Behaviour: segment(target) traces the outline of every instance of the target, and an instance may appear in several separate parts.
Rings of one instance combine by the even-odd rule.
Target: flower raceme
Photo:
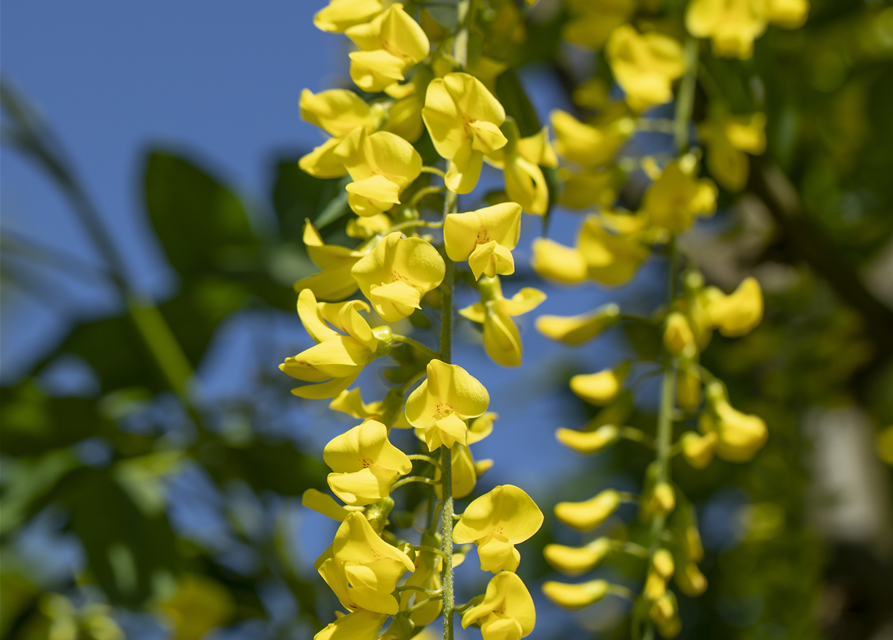
[[[444,240],[447,254],[452,261],[462,261],[467,260],[476,279],[480,278],[482,274],[492,278],[496,275],[508,275],[514,273],[514,261],[511,251],[517,245],[520,235],[521,206],[515,203],[504,203],[467,213],[450,214],[446,216],[444,227]]]
[[[422,116],[437,152],[450,161],[445,182],[450,190],[460,194],[469,193],[477,183],[485,154],[492,154],[506,145],[507,139],[499,128],[506,119],[505,109],[478,79],[466,73],[451,73],[441,78],[434,79],[428,86]]]
[[[515,571],[520,563],[520,554],[513,546],[528,539],[538,531],[544,520],[543,515],[535,503],[523,490],[511,485],[503,485],[476,499],[468,506],[454,529],[453,538],[456,543],[461,544],[474,542],[477,546],[482,570],[497,573],[501,571]]]
[[[333,492],[348,505],[355,506],[370,504],[388,495],[392,484],[400,476],[408,474],[412,469],[412,463],[404,453],[389,442],[387,427],[379,421],[369,420],[335,438],[326,445],[323,456],[325,462],[334,471],[328,475],[328,483]]]
[[[372,93],[381,91],[405,78],[404,74],[411,68],[426,58],[429,52],[429,43],[424,31],[415,20],[404,11],[402,4],[397,3],[392,5],[383,13],[366,23],[353,26],[345,30],[345,34],[362,50],[350,53],[350,75],[359,88]]]
[[[489,405],[489,394],[483,385],[458,365],[450,365],[436,359],[429,362],[427,366],[427,377],[418,388],[411,393],[406,403],[405,413],[408,422],[417,428],[424,429],[424,437],[429,450],[433,451],[443,445],[450,449],[455,443],[466,444],[467,427],[465,420],[483,415]]]
[[[483,277],[478,283],[481,294],[481,301],[459,311],[460,315],[472,321],[483,325],[483,342],[488,355],[498,364],[508,367],[520,367],[523,348],[519,332],[517,327],[511,318],[531,311],[544,301],[546,296],[543,292],[531,287],[522,288],[516,295],[509,299],[503,297],[499,279]]]
[[[385,237],[373,250],[354,265],[351,274],[374,309],[386,322],[394,322],[412,314],[415,309],[419,309],[422,296],[439,286],[443,280],[446,268],[443,259],[432,245],[420,238],[402,238],[400,232],[393,232]]]
[[[348,203],[356,214],[364,217],[377,215],[400,203],[400,195],[405,188],[420,175],[422,164],[421,157],[409,142],[392,133],[381,131],[369,134],[362,128],[357,128],[340,143],[335,153],[342,161],[353,182],[347,185]]]
[[[509,572],[502,572],[493,577],[487,587],[483,601],[478,605],[470,609],[463,615],[462,624],[464,629],[473,624],[480,624],[483,640],[517,640],[530,634],[535,625],[536,615],[533,601],[523,582],[516,574]]]
[[[300,293],[297,308],[304,327],[317,344],[293,357],[288,358],[280,366],[280,370],[292,377],[305,382],[314,383],[293,389],[292,393],[300,397],[317,399],[334,397],[349,386],[359,375],[362,370],[390,341],[390,332],[388,328],[373,330],[359,314],[358,310],[370,311],[368,305],[361,301],[351,301],[340,303],[317,302],[312,290],[306,289]],[[339,334],[332,326],[344,332]]]

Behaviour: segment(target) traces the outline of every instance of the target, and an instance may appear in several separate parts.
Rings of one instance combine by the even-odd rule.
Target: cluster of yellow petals
[[[530,634],[535,626],[536,617],[534,603],[524,583],[516,574],[509,572],[502,572],[493,577],[487,587],[483,601],[478,605],[469,609],[463,616],[462,621],[463,629],[472,624],[479,624],[484,640],[517,640]]]
[[[809,8],[809,0],[693,0],[688,6],[686,14],[686,27],[692,35],[702,38],[710,38],[714,53],[720,56],[748,59],[752,56],[754,41],[764,33],[770,23],[786,28],[792,29],[800,27],[806,20]]]

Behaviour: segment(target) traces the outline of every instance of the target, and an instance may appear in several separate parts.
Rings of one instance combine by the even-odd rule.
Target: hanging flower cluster
[[[474,461],[470,447],[491,433],[496,415],[488,412],[490,397],[484,385],[451,359],[454,287],[460,278],[480,291],[480,301],[458,312],[482,327],[486,352],[500,365],[520,366],[523,341],[512,318],[535,309],[546,295],[529,287],[506,299],[499,278],[514,273],[522,212],[545,215],[550,199],[543,172],[558,163],[545,131],[525,139],[494,94],[492,69],[502,64],[476,53],[469,59],[467,39],[477,13],[459,1],[458,33],[446,33],[429,20],[424,30],[408,6],[376,0],[333,0],[314,17],[317,28],[346,35],[358,49],[350,54],[350,77],[360,92],[336,89],[301,94],[301,116],[330,136],[298,163],[312,177],[344,179],[351,219],[346,231],[360,243],[352,248],[327,244],[310,220],[305,224],[304,241],[309,257],[322,271],[295,283],[299,317],[315,345],[285,360],[280,370],[301,383],[292,393],[305,399],[330,399],[330,408],[362,421],[324,446],[330,494],[313,488],[305,493],[302,504],[340,522],[334,541],[314,565],[345,610],[316,636],[316,640],[407,639],[442,615],[446,639],[453,637],[453,615],[460,613],[462,626],[479,625],[486,640],[518,639],[531,633],[535,622],[533,600],[516,571],[522,558],[517,546],[537,533],[544,514],[522,489],[505,484],[472,501],[461,514],[454,513],[454,501],[469,496],[492,461]],[[481,569],[494,574],[484,593],[463,605],[454,604],[453,573],[472,543],[477,546]],[[459,213],[457,199],[475,188],[485,161],[504,170],[507,200],[481,209]],[[381,400],[365,403],[356,381],[369,364],[382,357],[395,359],[398,367],[385,371],[394,386]],[[428,327],[439,309],[440,342],[436,350],[400,333],[409,323]],[[413,429],[415,453],[403,451],[392,442],[392,429]],[[417,143],[423,137],[443,160],[442,167],[425,166]]]
[[[728,339],[747,335],[760,323],[763,313],[762,291],[756,279],[748,277],[730,294],[708,284],[676,241],[701,218],[713,216],[722,188],[731,193],[742,191],[748,182],[749,157],[764,152],[766,119],[760,111],[733,112],[701,56],[751,57],[755,40],[772,24],[794,29],[806,20],[806,1],[691,0],[683,11],[667,6],[667,15],[655,20],[661,2],[637,3],[630,0],[565,1],[568,16],[561,33],[566,42],[599,52],[597,75],[581,83],[572,96],[584,118],[560,109],[550,114],[562,185],[557,203],[587,212],[572,247],[542,237],[534,242],[532,265],[539,276],[562,285],[616,287],[629,283],[648,260],[661,260],[667,267],[667,296],[653,314],[641,318],[611,304],[571,317],[543,315],[536,319],[537,329],[549,338],[570,345],[586,344],[617,323],[634,323],[663,344],[658,362],[663,379],[654,435],[628,425],[642,368],[628,360],[611,369],[583,373],[570,378],[571,392],[601,411],[581,429],[558,428],[555,436],[565,446],[582,455],[593,455],[626,438],[655,450],[655,459],[648,467],[638,496],[607,488],[580,502],[561,502],[553,508],[557,521],[584,534],[582,546],[549,544],[544,551],[547,560],[559,573],[580,577],[620,554],[636,556],[643,562],[641,591],[600,579],[545,582],[543,592],[558,606],[576,610],[613,595],[631,600],[632,637],[675,637],[681,629],[676,596],[668,584],[674,579],[680,593],[697,597],[708,585],[698,566],[703,556],[694,508],[670,476],[671,460],[678,456],[695,469],[706,468],[715,457],[737,464],[751,460],[769,436],[764,420],[735,409],[723,384],[699,362],[715,330]],[[672,135],[676,152],[634,157],[623,147],[640,131]],[[591,533],[611,518],[622,519],[624,503],[638,506],[638,522],[620,539]],[[674,118],[654,117],[656,107],[673,102]],[[619,100],[609,91],[608,78],[623,92]],[[684,28],[690,34],[684,44],[675,38]],[[711,38],[713,48],[700,43],[697,38]],[[702,160],[711,178],[701,177]],[[636,19],[640,3],[644,19]]]

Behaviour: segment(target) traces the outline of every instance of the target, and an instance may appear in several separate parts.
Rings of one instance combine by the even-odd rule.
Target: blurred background
[[[328,242],[348,243],[340,208],[331,205],[340,185],[304,175],[295,161],[323,139],[298,113],[299,92],[349,85],[346,38],[316,31],[311,21],[321,2],[209,3],[5,2],[2,7],[3,138],[0,243],[0,637],[12,639],[309,638],[332,618],[337,602],[311,566],[331,540],[337,524],[299,505],[305,488],[325,488],[324,444],[356,422],[316,401],[298,400],[277,364],[311,344],[296,315],[292,282],[315,271],[300,242],[304,219],[314,219]],[[768,151],[751,162],[751,181],[744,195],[723,194],[718,213],[686,236],[684,248],[711,283],[730,291],[746,275],[756,275],[766,294],[766,318],[753,335],[733,341],[716,336],[703,363],[728,383],[734,406],[767,419],[771,438],[752,463],[737,465],[717,460],[697,474],[679,460],[671,472],[698,509],[709,589],[700,599],[681,599],[682,638],[893,639],[893,103],[893,8],[886,1],[817,0],[800,31],[768,30],[750,61],[713,60],[725,95],[760,90],[768,118]],[[524,548],[521,571],[536,599],[539,622],[531,638],[625,638],[624,605],[610,600],[571,616],[539,596],[538,583],[554,577],[540,553],[549,541],[578,542],[550,516],[556,501],[583,499],[608,486],[636,491],[650,456],[629,442],[589,459],[563,449],[553,437],[557,426],[578,427],[592,414],[566,387],[569,377],[656,353],[654,341],[618,326],[582,349],[548,343],[532,329],[533,315],[581,313],[612,300],[631,313],[648,314],[662,303],[662,264],[649,264],[623,289],[561,288],[541,282],[526,265],[542,220],[525,216],[515,275],[503,282],[507,294],[535,285],[549,296],[538,312],[518,319],[526,350],[522,369],[503,369],[485,357],[476,325],[460,322],[454,359],[488,386],[498,419],[493,435],[475,447],[475,457],[496,460],[477,492],[508,482],[524,487],[544,509],[547,524]],[[543,0],[526,27],[537,44],[513,62],[541,124],[553,108],[572,110],[567,84],[581,56],[556,37],[565,17],[554,2]],[[653,429],[657,383],[647,366],[635,371],[630,423]],[[581,214],[558,207],[550,218],[549,237],[571,245]],[[486,580],[473,557],[458,573],[460,602],[480,591]],[[380,361],[360,378],[365,400],[379,399],[386,388]],[[619,563],[599,570],[612,580],[637,587],[635,568]],[[466,211],[503,180],[486,169],[479,190],[462,200]],[[641,149],[670,144],[651,132],[632,141]],[[617,529],[634,514],[622,511],[603,528]],[[433,346],[433,333],[418,325],[412,335]],[[460,306],[475,301],[467,288],[458,292]],[[412,434],[393,435],[406,450]]]

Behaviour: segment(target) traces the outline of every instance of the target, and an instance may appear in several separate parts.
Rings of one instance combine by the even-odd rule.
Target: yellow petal
[[[717,437],[716,432],[712,432],[705,435],[701,436],[693,432],[687,432],[680,439],[680,443],[683,455],[688,463],[695,469],[704,469],[712,460],[717,441]]]
[[[377,640],[380,627],[384,624],[388,615],[361,610],[359,610],[341,617],[328,625],[314,636],[314,640]]]
[[[584,281],[587,276],[587,264],[583,255],[579,250],[565,246],[545,238],[539,238],[533,242],[533,256],[531,264],[539,276],[567,284],[574,284]]]
[[[552,567],[567,575],[579,575],[592,569],[605,559],[613,551],[613,544],[610,538],[599,538],[583,547],[572,547],[555,544],[548,544],[544,550],[544,556]]]
[[[758,416],[744,414],[736,410],[724,400],[716,403],[718,441],[716,447],[716,452],[719,457],[732,462],[745,462],[751,459],[769,437],[765,422]]]
[[[510,316],[516,316],[524,314],[538,307],[546,298],[546,294],[537,289],[529,287],[525,287],[510,299],[503,299],[500,303],[501,308]]]
[[[559,204],[575,209],[587,209],[593,206],[607,207],[616,199],[619,187],[623,182],[622,173],[614,169],[610,168],[605,170],[594,170],[576,174],[561,171],[563,182],[563,190],[558,200]]]
[[[467,444],[470,445],[485,439],[492,431],[494,422],[498,417],[497,413],[488,412],[472,421],[467,434]]]
[[[470,138],[464,141],[450,161],[445,178],[445,183],[448,189],[460,194],[470,193],[475,187],[480,176],[484,157],[483,152],[474,149]]]
[[[337,503],[332,497],[315,489],[307,489],[302,496],[302,504],[303,506],[335,520],[342,521],[348,516],[350,512],[342,506]]]
[[[604,490],[593,498],[587,501],[577,503],[567,502],[558,503],[555,507],[555,515],[561,522],[581,531],[591,530],[603,523],[617,508],[620,504],[620,496],[614,489]]]
[[[521,365],[523,347],[517,327],[510,317],[499,304],[488,303],[488,311],[484,321],[483,341],[487,354],[497,363],[506,367],[517,367]]]
[[[405,79],[403,72],[405,67],[404,61],[385,50],[381,50],[352,52],[348,54],[351,60],[350,69],[351,78],[360,89],[372,93],[376,93],[382,91],[389,86]]]
[[[514,546],[501,536],[490,536],[478,544],[478,553],[480,561],[481,570],[496,573],[503,571],[515,572],[520,563],[520,554]]]
[[[759,284],[755,278],[747,277],[732,294],[712,299],[708,305],[706,310],[710,323],[719,330],[721,334],[727,337],[736,337],[745,335],[758,325],[762,318],[763,312],[763,301],[762,292]]]
[[[474,542],[490,536],[495,532],[513,544],[523,542],[535,534],[542,525],[543,515],[533,500],[520,488],[510,485],[501,485],[473,501],[466,509],[454,529],[453,540],[458,544]]]
[[[626,137],[635,130],[632,126],[619,126],[615,123],[608,125],[612,128],[605,130],[582,123],[569,113],[559,110],[555,110],[550,115],[551,122],[556,136],[556,150],[558,154],[572,161],[587,167],[597,167],[609,164]]]
[[[354,25],[366,22],[375,17],[383,9],[380,0],[330,0],[328,6],[315,14],[314,19],[314,25],[322,31],[333,32],[343,32]]]
[[[602,599],[607,593],[609,584],[603,580],[596,580],[578,584],[568,584],[551,581],[544,582],[542,589],[545,595],[556,604],[569,609],[578,609],[594,603]]]
[[[704,593],[707,588],[707,581],[704,575],[701,573],[696,564],[692,563],[687,564],[679,571],[675,575],[675,580],[682,593],[690,597],[696,597]]]
[[[444,228],[444,239],[448,256],[455,261],[467,260],[477,247],[492,241],[507,249],[514,249],[519,241],[520,233],[521,207],[514,203],[502,203],[497,205],[466,213],[450,214],[446,217]]]
[[[672,312],[667,317],[663,337],[664,345],[671,354],[678,356],[691,352],[689,355],[693,355],[696,351],[696,344],[694,335],[686,318],[683,314],[676,312]]]
[[[336,138],[340,138],[349,134],[358,127],[364,127],[373,124],[369,105],[354,92],[342,89],[329,90],[314,94],[308,89],[304,89],[301,94],[300,102],[301,118],[323,129]]]
[[[493,577],[487,587],[484,599],[481,604],[468,610],[463,616],[462,621],[463,629],[480,620],[485,626],[491,619],[497,621],[503,617],[517,622],[520,629],[521,638],[532,632],[536,619],[534,603],[522,580],[516,574],[509,572],[502,572]],[[485,631],[484,640],[496,640],[488,636]],[[501,612],[497,615],[493,615],[496,610]],[[508,636],[496,636],[496,638],[503,638]]]
[[[587,314],[569,317],[549,316],[539,316],[536,321],[536,327],[539,332],[548,337],[572,345],[581,344],[597,336],[606,329],[618,323],[620,319],[620,308],[615,304],[608,304]]]
[[[331,138],[308,154],[299,159],[299,167],[309,175],[319,178],[336,178],[344,176],[347,172],[342,159],[335,153],[342,140],[338,138]]]
[[[604,425],[593,431],[579,431],[563,428],[559,428],[556,432],[556,438],[564,445],[582,454],[593,454],[601,451],[620,439],[620,431],[615,425]]]
[[[453,158],[466,140],[467,135],[462,124],[462,115],[449,92],[443,79],[437,77],[428,86],[422,116],[438,154],[445,158]]]
[[[631,25],[621,25],[613,31],[607,43],[606,54],[616,81],[623,89],[626,95],[626,100],[630,107],[637,111],[668,102],[672,97],[672,82],[683,74],[684,66],[682,49],[679,43],[673,39],[657,33],[638,34]]]
[[[629,365],[625,364],[615,370],[608,369],[593,374],[573,376],[570,381],[570,388],[576,395],[585,401],[597,406],[602,406],[611,402],[620,393],[626,374],[629,369]]]
[[[408,420],[414,427],[425,428],[433,421],[454,414],[463,419],[475,418],[483,414],[489,405],[489,394],[483,385],[458,365],[451,365],[435,359],[427,364],[427,378],[407,399],[405,411]]]

